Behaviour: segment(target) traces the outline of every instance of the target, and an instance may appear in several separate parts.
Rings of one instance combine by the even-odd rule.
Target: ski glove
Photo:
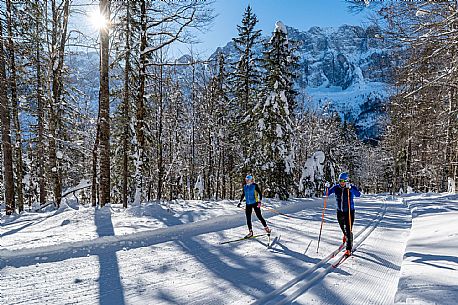
[[[237,206],[239,209],[241,206],[241,202],[239,202]]]
[[[346,182],[346,188],[351,189],[351,184],[348,182]]]
[[[258,202],[257,207],[260,208],[261,208],[261,202]]]

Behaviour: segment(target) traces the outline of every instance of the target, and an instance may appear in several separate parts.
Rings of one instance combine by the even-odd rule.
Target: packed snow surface
[[[335,219],[334,198],[328,198],[319,248],[318,241],[324,199],[292,199],[286,202],[266,200],[263,207],[263,213],[272,229],[271,246],[267,248],[267,236],[226,244],[220,242],[242,237],[247,233],[243,209],[237,208],[235,201],[179,201],[145,204],[124,209],[117,205],[96,208],[80,206],[70,202],[59,209],[40,212],[29,211],[16,216],[2,216],[0,230],[0,304],[265,304],[430,304],[453,305],[458,298],[458,227],[454,223],[458,216],[458,196],[444,194],[411,194],[403,196],[379,195],[364,195],[355,202],[357,208],[354,227],[354,254],[336,269],[331,266],[343,253],[329,259],[330,253],[337,249],[343,237]],[[263,232],[260,222],[253,216],[255,234]]]

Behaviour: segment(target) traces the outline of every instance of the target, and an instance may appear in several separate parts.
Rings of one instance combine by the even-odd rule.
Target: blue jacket
[[[260,190],[257,184],[255,183],[250,183],[252,184],[247,184],[243,186],[243,192],[240,200],[241,202],[245,196],[247,206],[248,205],[252,205],[257,203],[261,201],[262,199],[262,195]]]
[[[333,186],[328,190],[328,196],[329,196],[334,193],[336,197],[337,209],[339,211],[348,212],[348,194],[349,192],[350,194],[350,210],[355,210],[354,205],[354,201],[353,199],[356,195],[356,197],[360,197],[361,193],[355,185],[351,185],[350,193],[346,187],[341,188],[340,184],[337,184]]]

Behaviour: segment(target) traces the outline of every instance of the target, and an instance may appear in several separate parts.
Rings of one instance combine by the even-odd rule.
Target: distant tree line
[[[393,82],[395,91],[388,104],[389,121],[382,141],[378,147],[384,152],[380,154],[385,164],[376,179],[387,181],[383,188],[394,191],[411,189],[415,191],[426,192],[430,191],[441,192],[449,190],[454,192],[457,177],[458,155],[458,118],[457,114],[458,94],[458,47],[456,43],[458,36],[458,1],[397,1],[397,2],[371,3],[364,9],[373,9],[377,12],[379,24],[384,30],[380,38],[391,44],[397,59],[397,68],[393,73]],[[364,7],[359,1],[348,1],[353,9],[361,9]]]

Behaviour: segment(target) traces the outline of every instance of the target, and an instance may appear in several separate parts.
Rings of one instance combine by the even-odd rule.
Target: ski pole
[[[320,229],[318,243],[317,248],[317,252],[318,254],[319,245],[321,237],[322,230],[324,219],[324,215],[326,207],[326,200],[328,196],[328,187],[326,187],[326,195],[324,199],[324,206],[322,212],[322,219]]]
[[[349,219],[350,235],[352,232],[352,223],[350,208],[351,208],[350,199],[350,188],[348,188],[348,207]]]
[[[269,210],[277,214],[285,216],[289,218],[290,218],[290,216],[284,213],[278,211],[272,208],[265,206],[264,207],[264,208]]]

